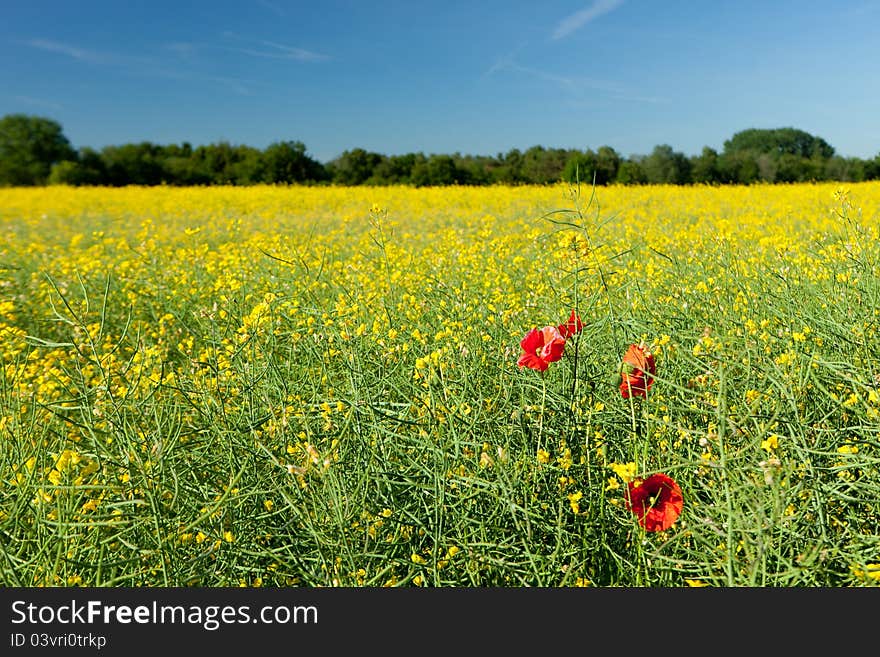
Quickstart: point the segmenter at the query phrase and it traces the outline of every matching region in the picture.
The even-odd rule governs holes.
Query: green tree
[[[561,178],[567,182],[579,182],[589,184],[606,185],[617,181],[619,171],[622,161],[620,155],[612,148],[608,146],[601,146],[596,153],[590,149],[571,152],[566,162]]]
[[[131,143],[114,146],[108,146],[102,149],[101,156],[107,172],[108,183],[114,186],[137,185],[159,185],[163,179],[163,167],[160,147],[150,142],[145,141],[138,143]]]
[[[621,164],[621,157],[614,149],[608,146],[601,146],[596,153],[596,184],[605,185],[615,182],[617,178],[619,168]]]
[[[63,161],[76,161],[76,153],[64,135],[60,124],[52,119],[22,114],[9,114],[0,119],[0,186],[26,186],[41,185],[47,182],[53,165]]]
[[[778,182],[791,183],[809,179],[810,173],[809,160],[789,153],[784,153],[775,157],[768,154],[763,154],[758,157],[759,170],[762,179],[768,182]]]
[[[345,185],[359,185],[363,184],[372,177],[375,169],[382,162],[382,156],[374,152],[369,152],[362,148],[355,148],[344,152],[340,156],[329,163],[327,169],[334,183]]]
[[[232,158],[224,172],[225,181],[233,185],[252,185],[262,182],[264,178],[262,153],[258,149],[245,145],[238,145],[233,148]]]
[[[519,149],[513,148],[503,155],[499,153],[496,159],[497,164],[493,168],[491,172],[491,179],[493,183],[515,184],[525,182],[525,178],[522,172],[523,164],[523,154]]]
[[[750,184],[759,180],[760,174],[758,165],[755,155],[749,152],[736,152],[732,153],[721,153],[718,160],[719,174],[721,182],[729,184]]]
[[[64,160],[53,165],[48,180],[48,184],[63,184],[77,186],[95,186],[107,184],[107,172],[100,154],[91,148],[85,147],[79,151],[76,161]]]
[[[459,184],[465,184],[466,173],[458,168],[452,156],[443,154],[432,154],[423,162],[419,162],[413,167],[411,179],[412,183],[417,186],[439,186]]]
[[[262,162],[261,153],[258,149],[244,145],[233,145],[225,141],[205,146],[200,146],[193,151],[192,158],[193,164],[192,175],[208,179],[208,184],[231,185],[245,185],[259,183],[262,179]]]
[[[76,161],[64,160],[54,164],[51,169],[50,174],[47,180],[48,184],[53,185],[79,185],[79,166]]]
[[[648,179],[643,166],[643,162],[644,158],[640,156],[631,156],[621,162],[617,172],[616,182],[627,185],[647,184]]]
[[[876,180],[880,179],[880,153],[877,156],[870,160],[864,161],[864,180]]]
[[[162,162],[163,178],[168,184],[184,186],[189,185],[206,185],[212,183],[212,177],[204,168],[200,168],[200,164],[195,157],[193,148],[189,142],[184,142],[180,145],[172,144],[165,147]]]
[[[662,184],[687,184],[690,180],[690,163],[687,157],[682,153],[674,151],[668,144],[662,144],[655,147],[650,155],[644,159],[642,165],[649,183]]]
[[[474,185],[486,185],[492,182],[492,169],[497,166],[497,162],[492,156],[478,156],[468,155],[466,156],[459,156],[454,158],[456,165],[467,184]]]
[[[525,182],[532,184],[549,184],[559,182],[562,178],[570,154],[567,150],[555,148],[550,149],[540,146],[533,146],[523,153],[520,171]]]
[[[868,163],[858,158],[846,158],[839,156],[835,156],[826,160],[824,172],[824,178],[828,180],[852,182],[859,182],[867,179]]]
[[[743,152],[764,153],[775,156],[786,154],[809,159],[815,157],[826,159],[834,156],[834,148],[823,139],[812,135],[802,130],[789,127],[772,129],[748,129],[736,133],[729,139],[724,142],[724,154]]]
[[[327,178],[327,173],[323,165],[309,156],[303,143],[299,141],[284,141],[270,144],[262,153],[262,178],[264,182],[273,183],[286,183],[317,182]]]
[[[597,171],[597,156],[590,148],[585,151],[575,151],[570,155],[565,164],[562,174],[562,178],[565,182],[572,183],[580,182],[586,184],[592,184]]]
[[[375,167],[372,175],[367,182],[378,185],[407,184],[411,182],[412,171],[417,161],[417,156],[414,152],[402,155],[386,156]]]
[[[720,182],[721,177],[718,160],[718,152],[707,146],[702,149],[701,155],[691,158],[691,177],[693,182],[711,184]]]

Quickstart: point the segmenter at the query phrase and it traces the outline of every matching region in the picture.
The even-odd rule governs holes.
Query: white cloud
[[[242,42],[245,47],[231,47],[226,49],[251,56],[275,59],[283,59],[304,62],[316,62],[332,59],[327,55],[300,48],[288,46],[265,40],[255,41],[226,30],[222,35],[226,39]]]
[[[275,55],[282,58],[293,59],[299,61],[322,61],[330,58],[326,55],[300,48],[287,46],[267,41],[261,41],[262,44],[274,50]]]
[[[260,5],[274,13],[280,17],[284,17],[285,13],[283,9],[278,5],[273,3],[266,0],[259,0]]]
[[[17,95],[12,98],[17,101],[25,104],[52,110],[59,111],[63,109],[63,106],[55,102],[28,96]]]
[[[594,103],[600,100],[620,101],[630,103],[664,104],[670,102],[669,98],[632,93],[624,84],[615,81],[595,79],[582,76],[569,76],[531,67],[523,66],[515,62],[511,54],[496,61],[491,68],[484,73],[484,78],[503,72],[527,75],[551,83],[564,92],[565,96],[576,104],[583,102]]]
[[[196,44],[188,42],[174,42],[163,45],[165,50],[172,53],[181,58],[188,58],[193,56],[197,52],[198,48]]]
[[[205,76],[193,71],[181,70],[178,62],[171,66],[151,58],[138,57],[113,53],[91,51],[67,44],[38,38],[21,42],[26,46],[66,56],[79,61],[107,65],[117,65],[124,66],[130,74],[135,75],[172,80],[205,82],[220,86],[238,95],[252,95],[250,88],[252,82],[230,77]],[[204,46],[188,42],[166,43],[162,48],[182,59],[188,59]],[[19,102],[44,106],[51,109],[60,109],[60,106],[38,99],[25,96],[16,96]],[[285,58],[297,58],[324,57],[307,51],[289,53]],[[285,47],[276,45],[279,49]]]
[[[65,56],[81,62],[104,65],[130,66],[147,65],[153,63],[152,58],[102,51],[95,51],[52,40],[40,38],[33,38],[18,42],[28,47]]]
[[[82,61],[100,62],[103,58],[97,53],[65,44],[59,42],[43,39],[31,39],[23,43],[28,46],[46,51],[61,54]]]
[[[570,15],[561,20],[554,31],[552,38],[556,40],[564,38],[597,18],[614,10],[622,4],[624,0],[595,0],[591,6]]]

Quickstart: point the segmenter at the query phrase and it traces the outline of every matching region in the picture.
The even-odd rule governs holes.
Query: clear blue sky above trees
[[[825,138],[840,155],[873,158],[880,150],[880,70],[877,66],[880,1],[848,0],[831,4],[809,0],[714,2],[627,0],[484,1],[294,2],[287,0],[151,2],[33,0],[6,3],[0,25],[0,114],[36,114],[57,120],[75,148],[136,142],[204,144],[223,141],[263,148],[275,141],[298,140],[322,163],[356,147],[390,155],[409,152],[491,154],[536,146],[585,149],[609,145],[623,155],[647,154],[660,143],[690,155],[707,146],[720,150],[725,140],[741,129],[792,126]]]

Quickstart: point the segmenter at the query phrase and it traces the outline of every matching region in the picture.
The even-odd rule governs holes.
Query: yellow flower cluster
[[[827,310],[869,308],[866,286],[879,277],[880,222],[857,219],[880,217],[880,182],[854,183],[843,193],[835,184],[730,187],[610,186],[597,191],[615,219],[602,224],[602,240],[554,230],[539,218],[570,205],[569,186],[408,188],[257,187],[0,188],[0,439],[10,444],[0,483],[22,492],[41,520],[64,521],[72,534],[125,524],[145,504],[157,512],[173,505],[185,488],[224,489],[231,477],[204,474],[160,487],[168,456],[197,446],[200,455],[222,453],[232,439],[297,490],[336,483],[327,474],[363,457],[345,439],[365,426],[371,449],[388,437],[447,450],[443,470],[450,486],[470,487],[477,478],[495,476],[520,456],[505,442],[523,425],[537,426],[544,412],[533,397],[520,407],[521,390],[512,391],[523,327],[539,326],[575,306],[566,282],[577,276],[578,309],[586,325],[609,315],[637,324],[654,316],[682,318],[678,325],[638,326],[637,331],[660,337],[656,352],[687,363],[689,374],[674,386],[655,385],[648,422],[663,451],[692,441],[702,449],[701,471],[711,472],[734,429],[717,420],[722,417],[773,416],[783,392],[796,409],[813,374],[835,367],[823,317],[802,317],[773,308],[767,299],[795,299],[797,290],[815,285]],[[638,455],[622,454],[600,419],[612,411],[615,388],[608,395],[570,399],[578,436],[550,436],[523,452],[531,467],[558,482],[564,506],[578,516],[590,501],[575,482],[587,457],[609,468],[598,481],[613,490],[636,477]],[[853,350],[853,373],[828,386],[837,412],[875,423],[880,416],[879,372],[864,346]],[[194,523],[182,523],[176,541],[203,552],[235,549],[252,536],[222,524],[225,488]],[[744,423],[764,459],[783,461],[795,452],[795,439],[780,426]],[[393,543],[416,532],[388,509],[357,521],[368,541]],[[727,395],[718,363],[745,371],[759,357],[773,369],[772,378],[744,380],[737,395]],[[839,339],[858,345],[877,344],[880,320],[875,309],[846,326]],[[862,464],[875,456],[851,445],[835,454],[844,482],[857,481]],[[414,547],[406,567],[455,565],[455,547],[429,555]],[[292,505],[278,491],[261,490],[252,512],[269,517]],[[341,581],[368,581],[377,574],[355,563],[350,572],[327,567]],[[852,214],[852,223],[825,209],[835,201]],[[165,566],[156,555],[143,572]]]

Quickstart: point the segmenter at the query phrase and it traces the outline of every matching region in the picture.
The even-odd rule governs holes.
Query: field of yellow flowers
[[[880,581],[880,183],[725,187],[343,187],[83,188],[0,189],[0,568],[5,586],[870,586]]]

